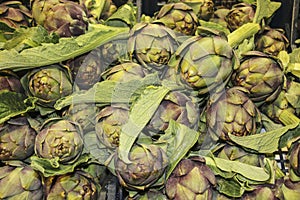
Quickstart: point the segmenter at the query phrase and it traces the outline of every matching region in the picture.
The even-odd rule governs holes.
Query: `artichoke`
[[[280,117],[284,110],[297,116],[299,116],[300,114],[300,104],[298,103],[300,100],[300,83],[287,77],[287,78],[284,82],[283,88],[282,89],[277,98],[273,101],[266,103],[265,103],[261,106],[260,111],[265,114],[276,123],[281,123],[281,119]]]
[[[33,0],[32,5],[32,13],[33,17],[37,24],[44,26],[50,33],[54,32],[61,37],[66,37],[77,36],[83,34],[87,31],[88,27],[88,19],[86,11],[84,7],[78,3],[73,1],[65,0]]]
[[[239,87],[232,87],[223,92],[215,97],[211,97],[208,104],[206,112],[206,123],[208,128],[208,132],[211,138],[216,142],[219,138],[226,141],[230,141],[228,133],[238,136],[244,136],[256,134],[260,133],[262,125],[261,116],[260,112],[256,106],[247,95],[247,91],[243,88]]]
[[[115,6],[112,0],[105,0],[103,4],[101,1],[103,0],[79,0],[80,4],[86,7],[89,18],[90,16],[90,20],[92,23],[96,23],[101,21],[99,20],[105,20],[113,14],[117,9],[116,4]]]
[[[96,105],[87,103],[84,103],[80,104],[72,104],[64,114],[65,117],[69,120],[77,123],[81,126],[83,133],[84,134],[94,130],[95,126],[95,118],[99,110],[99,109]]]
[[[159,11],[155,16],[155,20],[156,20],[161,23],[179,33],[186,35],[194,35],[198,26],[200,25],[199,20],[196,14],[191,7],[184,3],[180,2],[178,3],[170,3],[163,5]]]
[[[92,87],[93,85],[101,80],[101,74],[105,69],[105,67],[102,61],[101,53],[100,53],[99,49],[95,49],[95,50],[89,52],[85,54],[79,56],[73,59],[68,61],[66,64],[70,68],[74,82],[79,88],[79,89],[86,90]]]
[[[289,41],[285,35],[283,29],[277,29],[269,27],[265,27],[262,32],[256,35],[255,40],[255,49],[258,51],[275,56],[277,56],[280,51],[286,51],[289,45]]]
[[[198,125],[199,115],[200,111],[199,106],[197,99],[190,96],[181,91],[173,91],[168,94],[165,97],[148,123],[145,128],[144,132],[153,136],[158,134],[162,134],[168,128],[170,120],[173,120],[185,125],[190,128],[196,130],[198,129]]]
[[[69,199],[76,200],[98,200],[99,198],[98,187],[96,183],[92,181],[88,174],[80,171],[75,171],[74,173],[62,175],[55,177],[52,178],[54,179],[50,179],[47,190],[46,200],[54,200],[52,199],[61,200]]]
[[[220,87],[223,88],[228,82],[232,74],[234,69],[237,68],[238,60],[234,53],[233,49],[230,46],[225,38],[217,34],[213,34],[210,36],[194,36],[187,40],[182,43],[173,56],[168,65],[175,68],[180,77],[181,82],[183,82],[187,87],[198,91],[199,95],[205,95]]]
[[[293,181],[300,181],[300,158],[299,160],[300,154],[300,140],[294,142],[291,147],[289,151],[288,157],[289,163],[289,176],[292,182]]]
[[[17,92],[19,93],[23,92],[23,89],[19,78],[13,71],[9,70],[1,70],[0,73],[0,91],[4,90],[8,90],[13,92]]]
[[[144,78],[148,73],[149,75],[149,71],[141,65],[133,62],[125,62],[114,66],[110,68],[105,72],[102,75],[105,80],[110,80],[120,82],[125,82],[131,80],[140,78]]]
[[[36,132],[28,123],[26,117],[17,117],[6,122],[0,126],[0,161],[13,160],[23,160],[27,158],[32,155],[33,155],[34,151],[34,144],[36,136]]]
[[[0,167],[0,199],[9,199],[14,200],[12,199],[25,200],[39,200],[43,199],[43,190],[42,179],[38,173],[34,171],[31,167],[22,163],[16,163],[12,164]]]
[[[216,179],[214,174],[209,167],[205,165],[205,159],[198,157],[192,157],[190,158],[181,160],[177,165],[168,179],[165,186],[166,193],[169,199],[176,199],[180,200],[187,199],[196,199],[211,200],[213,199],[212,194],[212,190],[215,185],[216,187]]]
[[[21,78],[21,82],[28,96],[32,96],[38,98],[38,103],[43,106],[48,107],[52,107],[57,100],[68,95],[72,94],[72,83],[69,74],[66,69],[57,64],[52,65],[43,67],[30,71],[25,75]]]
[[[283,84],[284,78],[284,74],[282,65],[280,61],[274,57],[257,51],[250,51],[244,54],[239,67],[232,76],[233,82],[234,85],[243,87],[250,91],[249,96],[252,101],[259,104],[263,102],[270,102],[276,99],[280,92]]]
[[[239,3],[232,6],[232,7],[226,16],[225,19],[228,25],[228,28],[232,31],[233,31],[245,24],[253,21],[256,10],[256,6],[254,4],[244,3]]]
[[[132,60],[137,59],[139,63],[145,66],[145,67],[149,66],[149,69],[153,69],[160,70],[166,66],[171,56],[175,51],[178,45],[175,33],[170,29],[164,25],[152,23],[153,24],[143,23],[138,23],[130,31],[127,46],[131,61]]]
[[[81,131],[78,125],[68,120],[60,119],[62,120],[55,120],[48,122],[47,126],[42,128],[40,132],[37,134],[35,144],[35,152],[38,157],[49,159],[58,159],[58,163],[66,164],[75,162],[81,154],[83,150],[83,140],[81,135]]]
[[[31,12],[25,5],[23,5],[21,1],[16,1],[12,0],[10,1],[5,1],[1,3],[0,4],[0,26],[2,23],[1,29],[7,31],[12,32],[17,28],[24,26],[28,27],[31,26],[32,17]]]
[[[119,138],[122,128],[122,126],[126,123],[127,123],[129,115],[129,110],[126,106],[118,105],[112,105],[103,108],[99,112],[96,117],[96,123],[95,128],[97,136],[102,143],[109,148],[115,148],[119,146]]]
[[[225,27],[227,27],[227,23],[225,19],[225,18],[230,10],[231,9],[229,9],[225,7],[217,7],[215,11],[214,12],[213,16],[211,17],[209,21],[212,22],[219,24]]]
[[[165,152],[161,147],[154,145],[148,145],[142,144],[133,146],[130,152],[128,157],[131,163],[126,163],[117,156],[115,160],[115,171],[119,181],[122,186],[129,189],[134,190],[144,190],[150,187],[158,181],[162,177],[168,164],[168,158]]]
[[[257,187],[254,191],[247,193],[246,193],[242,196],[241,200],[278,200],[280,199],[276,197],[276,190],[275,186],[273,189],[272,185],[267,185],[265,186],[264,185]]]

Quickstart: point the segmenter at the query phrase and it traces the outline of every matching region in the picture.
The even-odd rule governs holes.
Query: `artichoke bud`
[[[199,20],[196,14],[192,8],[188,5],[182,2],[177,2],[179,3],[168,3],[162,6],[158,13],[155,16],[155,21],[162,23],[166,26],[178,33],[180,33],[186,35],[194,35],[198,26],[199,26]]]
[[[38,103],[43,106],[48,107],[52,107],[57,100],[68,95],[72,94],[72,83],[69,74],[66,69],[57,64],[52,65],[36,69],[30,71],[25,75],[21,78],[21,82],[28,96],[32,96],[38,98]]]
[[[255,46],[256,50],[257,50],[270,55],[276,56],[278,55],[280,51],[286,51],[289,45],[289,41],[285,35],[283,29],[277,29],[269,27],[265,27],[262,32],[256,35],[255,40]]]
[[[213,16],[214,12],[214,1],[212,0],[180,0],[180,1],[185,3],[191,7],[196,14],[199,19],[207,21]]]
[[[70,174],[61,175],[54,178],[51,183],[47,189],[47,194],[46,198],[47,200],[56,199],[70,199],[93,200],[97,200],[100,198],[98,186],[89,176],[88,174],[80,171],[76,171]]]
[[[178,44],[175,33],[170,29],[161,24],[155,23],[150,24],[146,23],[138,23],[131,29],[130,34],[128,40],[127,46],[131,61],[132,60],[137,59],[138,62],[147,68],[157,70],[159,71],[165,68],[172,55],[175,51],[178,46]]]
[[[4,90],[8,90],[13,92],[17,92],[19,93],[23,92],[23,89],[19,78],[13,71],[9,70],[1,70],[0,73],[0,91]]]
[[[53,32],[62,37],[66,37],[77,36],[85,33],[88,28],[88,19],[87,15],[86,10],[83,6],[76,2],[65,0],[34,0],[32,4],[32,11],[33,17],[38,24],[44,26],[49,32]]]
[[[209,167],[205,163],[205,159],[198,157],[193,157],[181,160],[177,165],[168,179],[165,186],[166,193],[169,199],[200,199],[213,200],[213,189],[216,185],[216,178],[214,174]]]
[[[253,21],[255,14],[256,10],[256,6],[254,4],[244,3],[239,3],[232,6],[232,7],[226,16],[225,19],[228,25],[228,28],[232,31],[233,31],[245,24]]]
[[[19,163],[18,164],[8,165],[0,167],[0,199],[22,199],[39,200],[43,199],[43,190],[42,179],[38,173],[33,170],[30,166]]]
[[[102,74],[103,78],[106,80],[110,80],[120,82],[124,82],[140,78],[144,78],[150,72],[141,65],[133,62],[125,62],[118,65],[116,65],[110,68]]]
[[[242,59],[239,67],[234,73],[232,77],[234,85],[240,86],[245,88],[250,91],[249,96],[253,102],[257,103],[258,105],[264,102],[270,102],[276,99],[281,91],[284,80],[284,74],[282,64],[279,60],[271,56],[261,52],[255,51],[250,51],[245,54]]]
[[[244,136],[256,134],[260,133],[262,125],[261,113],[245,92],[246,90],[240,87],[232,87],[221,93],[221,95],[215,101],[211,101],[207,107],[206,118],[206,123],[208,127],[208,133],[214,138],[218,137],[223,140],[230,141],[228,133],[238,136]]]
[[[289,163],[290,179],[293,181],[300,181],[300,147],[300,141],[295,141],[297,142],[293,143],[289,151],[288,158],[289,156]]]
[[[199,35],[198,36],[194,36],[184,41],[175,53],[169,64],[170,67],[174,67],[180,77],[182,83],[188,88],[198,91],[199,95],[204,96],[210,92],[211,94],[216,90],[222,90],[229,80],[232,74],[234,69],[238,66],[238,60],[233,50],[228,43],[226,38],[222,35],[216,35],[213,30],[210,34],[212,35],[203,36]],[[204,31],[209,33],[209,30]]]
[[[33,155],[34,151],[34,144],[36,136],[36,132],[29,124],[25,117],[18,117],[5,122],[0,128],[0,161],[15,160],[23,160]]]
[[[102,61],[103,60],[100,52],[99,49],[95,49],[95,50],[77,57],[68,61],[67,61],[66,65],[70,68],[74,82],[79,88],[79,89],[86,90],[90,88],[95,84],[101,80],[101,74],[105,69],[105,67]]]
[[[95,128],[97,136],[102,143],[109,148],[113,148],[113,149],[119,146],[119,139],[122,128],[123,125],[127,123],[129,116],[129,110],[130,109],[125,106],[117,105],[113,105],[111,106],[107,106],[100,110],[96,117],[96,123]]]
[[[168,164],[168,158],[165,152],[161,147],[154,145],[136,145],[132,147],[132,148],[129,154],[129,159],[132,163],[126,163],[117,156],[115,160],[115,170],[119,181],[121,185],[128,189],[133,190],[144,190],[150,187],[156,183],[163,175]]]
[[[38,157],[49,159],[57,159],[58,157],[58,162],[65,164],[72,163],[76,161],[82,153],[83,149],[83,144],[82,133],[80,127],[75,123],[68,120],[60,119],[62,120],[55,120],[51,121],[44,125],[36,137],[35,146],[35,152]]]
[[[168,94],[165,97],[146,126],[144,131],[152,136],[163,133],[168,128],[170,119],[185,125],[192,129],[197,130],[198,128],[198,124],[200,112],[199,108],[198,99],[188,95],[183,92],[179,91],[173,91]]]
[[[245,192],[241,199],[242,200],[278,200],[280,199],[276,197],[276,187],[275,187],[272,185],[260,185],[262,186],[258,186],[254,191],[246,193]]]
[[[23,5],[21,1],[16,1],[10,0],[12,1],[5,1],[1,3],[0,4],[0,24],[5,25],[0,27],[6,31],[13,32],[14,30],[23,26],[27,27],[31,26],[32,17],[31,12],[25,5]]]

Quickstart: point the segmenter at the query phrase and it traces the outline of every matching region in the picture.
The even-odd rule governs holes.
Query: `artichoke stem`
[[[234,48],[236,47],[244,41],[244,40],[249,38],[255,35],[260,29],[260,25],[256,23],[248,23],[243,25],[234,31],[229,34],[228,37],[228,42],[231,47]]]
[[[287,110],[283,110],[281,114],[279,116],[279,120],[285,125],[298,124],[300,123],[300,119],[292,113],[291,112]]]

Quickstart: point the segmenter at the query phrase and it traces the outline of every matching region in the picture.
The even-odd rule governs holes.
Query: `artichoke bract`
[[[66,69],[57,64],[52,64],[54,65],[47,66],[30,71],[25,75],[21,78],[21,82],[28,96],[32,96],[38,98],[38,103],[43,106],[48,107],[52,107],[57,100],[65,96],[70,95],[73,91],[72,87],[73,87],[71,79],[69,74]]]
[[[206,123],[208,128],[208,132],[210,136],[215,141],[221,139],[226,141],[230,141],[228,133],[238,136],[244,136],[256,134],[260,133],[262,126],[261,116],[260,112],[255,104],[250,99],[247,94],[247,90],[240,87],[232,87],[221,93],[220,96],[213,100],[211,96],[210,102],[207,107],[206,116]]]
[[[0,167],[0,199],[16,199],[21,200],[26,199],[35,200],[39,200],[43,199],[43,190],[42,179],[39,174],[35,171],[29,166],[21,163],[16,164],[3,166],[4,167]]]
[[[186,199],[199,199],[212,200],[213,196],[212,192],[214,186],[216,186],[216,178],[214,174],[209,167],[205,163],[205,159],[198,157],[192,157],[190,158],[181,160],[173,171],[171,175],[168,179],[165,186],[166,193],[169,199],[179,199],[177,200]]]
[[[289,45],[289,41],[285,35],[284,30],[282,29],[277,29],[269,27],[265,27],[262,32],[256,35],[255,38],[255,49],[264,53],[269,54],[275,56],[277,56],[280,51],[286,51]]]
[[[159,70],[163,69],[168,62],[171,56],[175,51],[178,46],[175,33],[170,29],[161,24],[149,23],[137,23],[130,31],[127,46],[129,55],[131,60],[136,59],[138,62],[146,67],[149,66],[149,69],[153,69]]]
[[[74,82],[79,88],[79,89],[86,90],[90,88],[95,84],[101,80],[101,74],[105,69],[105,67],[102,60],[103,60],[100,52],[98,48],[94,50],[89,52],[85,54],[79,56],[73,59],[68,61],[66,64],[70,68]]]
[[[50,33],[54,32],[61,37],[66,37],[77,36],[83,34],[87,31],[88,27],[88,19],[86,11],[84,7],[78,3],[73,1],[63,0],[34,0],[32,3],[32,13],[33,17],[37,24],[44,26]]]
[[[175,68],[177,74],[178,72],[181,82],[189,88],[198,91],[199,95],[205,95],[211,92],[219,87],[223,88],[229,81],[234,69],[238,67],[238,60],[233,50],[228,43],[226,38],[220,35],[216,34],[212,34],[211,36],[194,36],[187,40],[182,43],[173,56],[169,62],[169,66]]]
[[[180,33],[186,35],[194,35],[198,26],[200,25],[199,20],[197,16],[194,12],[192,8],[186,4],[181,2],[177,2],[179,3],[170,3],[163,5],[159,11],[155,16],[155,21],[157,21],[172,29],[178,33]]]
[[[284,110],[297,116],[299,116],[300,114],[300,103],[299,105],[300,99],[300,83],[295,80],[288,78],[287,78],[284,83],[283,87],[280,93],[277,98],[273,101],[263,104],[260,109],[262,113],[266,114],[272,120],[277,123],[281,123],[280,118],[280,117]]]
[[[163,175],[168,164],[168,158],[165,152],[161,147],[154,145],[146,145],[142,144],[133,146],[128,156],[131,163],[126,163],[116,156],[115,163],[115,170],[120,184],[126,188],[133,190],[144,190],[157,182]]]
[[[23,89],[19,78],[13,71],[9,70],[1,70],[0,73],[0,91],[4,90],[8,90],[13,92],[17,92],[19,93],[23,92]]]
[[[102,143],[109,148],[113,148],[113,149],[119,146],[119,138],[122,128],[123,125],[127,123],[129,116],[129,110],[130,109],[125,106],[119,105],[113,105],[105,107],[104,108],[100,110],[96,117],[96,123],[95,128],[97,136]]]
[[[232,6],[232,7],[226,16],[225,19],[228,25],[228,28],[232,31],[233,31],[245,24],[253,21],[255,14],[256,10],[256,6],[254,4],[244,3],[239,3]]]
[[[92,181],[92,179],[85,173],[80,171],[76,171],[73,173],[69,174],[61,175],[55,178],[54,179],[50,184],[50,186],[47,190],[46,200],[54,200],[52,199],[61,200],[69,199],[76,200],[97,200],[99,199],[98,190],[96,183]]]
[[[234,85],[243,87],[250,91],[249,96],[253,102],[257,103],[268,102],[275,100],[281,91],[284,79],[284,74],[282,65],[280,61],[274,57],[258,51],[249,51],[243,55],[243,58],[241,59],[239,68],[233,73],[232,78]]]
[[[36,132],[29,124],[25,117],[17,117],[6,122],[0,126],[0,161],[13,160],[23,160],[27,158],[32,155],[33,155],[34,151],[34,144],[36,136]]]
[[[58,157],[58,162],[64,164],[72,163],[76,161],[82,153],[83,147],[83,140],[81,135],[81,131],[78,125],[68,120],[60,119],[62,120],[56,120],[48,125],[47,127],[42,128],[40,132],[37,134],[35,144],[35,152],[38,157],[49,159],[57,159]]]
[[[173,91],[168,94],[165,97],[146,126],[144,131],[152,136],[159,134],[163,134],[168,127],[171,120],[173,120],[179,123],[183,124],[192,129],[197,130],[198,128],[199,113],[200,113],[199,105],[196,99],[188,95],[181,91]]]
[[[21,27],[22,26],[27,26],[25,27],[31,26],[32,17],[31,12],[27,7],[23,5],[21,1],[17,1],[11,0],[12,1],[7,1],[0,3],[0,24],[4,24],[0,27],[6,31],[12,32],[17,28]]]

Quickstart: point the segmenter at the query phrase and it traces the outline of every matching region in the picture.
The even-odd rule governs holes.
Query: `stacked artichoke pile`
[[[300,83],[299,64],[300,49],[292,49],[283,29],[269,26],[272,18],[281,4],[268,0],[223,1],[218,4],[211,0],[174,0],[166,2],[153,16],[138,16],[139,10],[134,1],[88,0],[32,0],[14,1],[1,1],[0,9],[0,199],[50,200],[55,199],[154,199],[175,199],[179,200],[196,199],[271,199],[288,200],[300,198],[300,168],[299,164],[300,150]],[[275,158],[282,149],[287,149],[286,168],[279,165]]]

